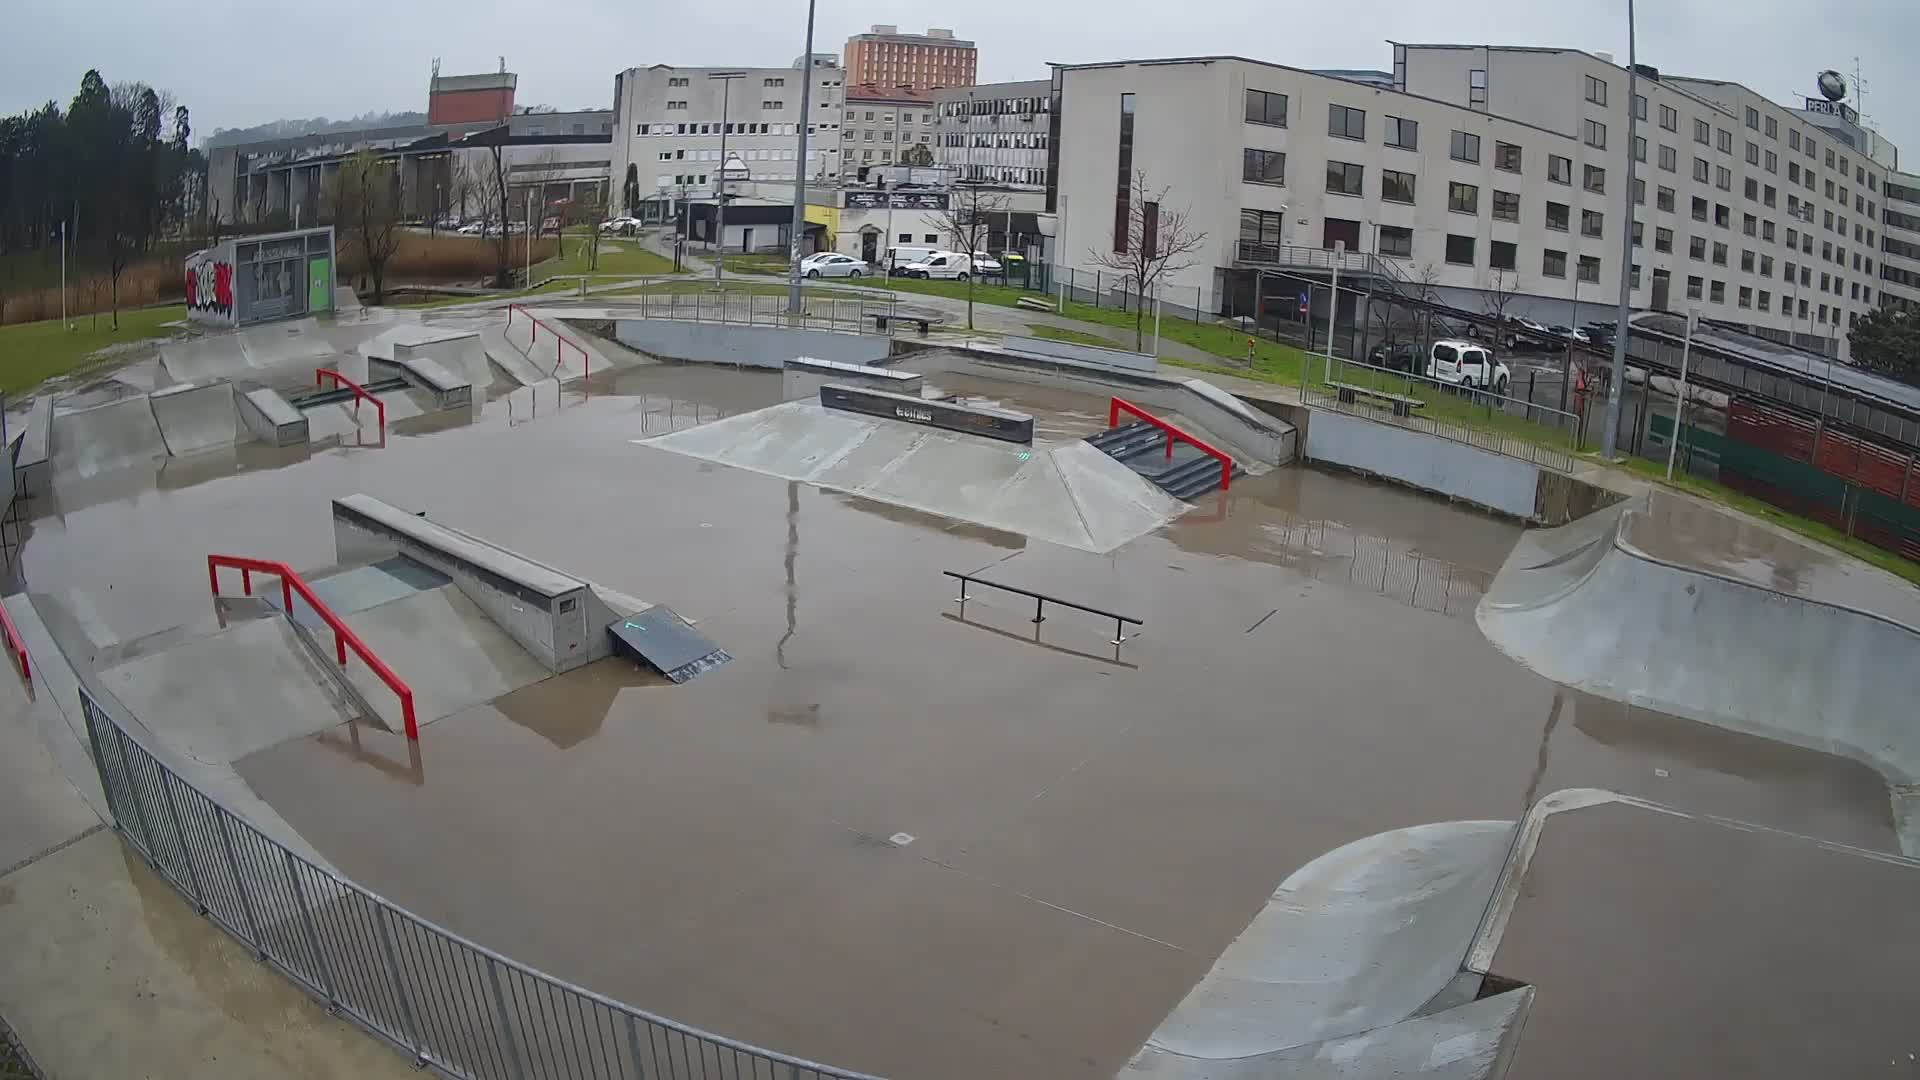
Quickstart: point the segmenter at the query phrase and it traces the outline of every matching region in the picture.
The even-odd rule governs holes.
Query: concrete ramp
[[[449,584],[411,594],[343,616],[343,620],[414,692],[417,722],[425,724],[547,678],[550,672],[455,586]],[[345,675],[392,731],[404,729],[397,697],[369,669],[350,660]]]
[[[584,334],[564,325],[558,315],[538,313],[540,326],[518,312],[514,315],[509,326],[503,327],[502,336],[544,377],[558,378],[564,383],[593,374],[605,374],[617,366]],[[556,332],[566,343],[557,345]]]
[[[733,658],[665,605],[653,605],[645,609],[615,620],[606,629],[620,646],[676,684],[687,682],[698,675],[728,662]]]
[[[1105,553],[1172,520],[1188,508],[1116,461],[1081,442],[1022,445],[824,408],[812,402],[794,401],[637,442],[649,446],[1024,535],[1077,549]]]
[[[168,449],[148,397],[143,395],[64,414],[56,409],[53,421],[50,457],[55,476],[88,477],[132,466],[152,464],[168,456]]]
[[[229,447],[241,440],[242,430],[232,385],[224,380],[205,383],[178,384],[155,391],[151,396],[151,406],[168,452],[174,456],[182,456],[206,450]]]
[[[1260,1066],[1260,1060],[1294,1048],[1355,1036],[1406,1021],[1444,991],[1460,972],[1499,880],[1515,831],[1514,821],[1469,821],[1429,824],[1378,834],[1328,852],[1287,877],[1249,925],[1147,1041],[1124,1075],[1192,1078],[1283,1076]],[[1354,1072],[1352,1076],[1395,1074]]]
[[[1920,693],[1920,630],[1895,617],[1913,588],[1890,578],[1874,594],[1858,586],[1826,600],[1807,587],[1788,592],[1758,584],[1757,566],[1787,566],[1792,583],[1814,579],[1826,555],[1781,537],[1747,535],[1727,568],[1684,562],[1659,502],[1676,497],[1658,493],[1629,500],[1560,528],[1525,533],[1478,606],[1477,621],[1490,642],[1546,678],[1610,699],[1859,760],[1879,770],[1894,789],[1894,811],[1904,851],[1920,854],[1920,821],[1914,785],[1920,784],[1920,726],[1911,721]]]
[[[496,328],[488,328],[480,333],[481,349],[485,360],[521,387],[532,387],[549,380],[550,376],[529,362],[524,352],[507,340],[503,332]]]

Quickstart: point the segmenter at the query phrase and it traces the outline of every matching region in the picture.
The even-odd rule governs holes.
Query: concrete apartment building
[[[1920,174],[1889,173],[1883,185],[1881,260],[1882,305],[1900,303],[1920,311]]]
[[[611,168],[623,200],[630,175],[640,197],[630,211],[647,220],[667,220],[686,201],[712,200],[719,180],[723,135],[728,159],[738,158],[751,178],[740,188],[749,194],[784,184],[789,196],[800,163],[796,160],[799,124],[809,124],[809,153],[803,170],[812,181],[836,183],[842,172],[842,113],[845,90],[842,70],[817,62],[813,67],[747,68],[695,68],[664,65],[628,69],[615,75]],[[802,79],[813,77],[810,118],[801,116]],[[739,77],[723,80],[711,76],[731,73]]]
[[[868,33],[855,35],[847,40],[842,59],[848,82],[892,87],[906,85],[923,92],[938,87],[971,86],[977,79],[977,50],[973,42],[955,38],[952,30],[933,28],[923,34],[902,34],[895,25],[875,24]]]
[[[841,134],[843,171],[847,181],[864,180],[868,171],[876,167],[894,164],[907,147],[915,145],[925,146],[930,154],[934,154],[935,102],[925,93],[905,86],[885,88],[869,84],[855,85],[849,84],[846,88]]]
[[[937,115],[934,143],[937,163],[954,168],[963,179],[1002,186],[1015,190],[1041,191],[1047,187],[1048,161],[1052,119],[1052,84],[1047,79],[936,89],[932,95]]]
[[[1060,216],[1060,260],[1070,266],[1113,244],[1116,209],[1136,173],[1208,235],[1203,255],[1168,287],[1199,290],[1210,310],[1250,314],[1256,272],[1301,265],[1336,242],[1380,257],[1381,269],[1404,282],[1425,282],[1455,306],[1485,311],[1488,293],[1511,293],[1505,312],[1556,324],[1610,318],[1617,291],[1630,105],[1642,111],[1634,219],[1634,306],[1700,313],[1772,337],[1844,357],[1846,328],[1877,302],[1883,165],[1851,148],[1803,115],[1732,83],[1666,77],[1644,67],[1637,102],[1628,102],[1627,71],[1603,56],[1565,49],[1395,45],[1390,87],[1229,56],[1065,66],[1056,72],[1064,124],[1052,201]]]

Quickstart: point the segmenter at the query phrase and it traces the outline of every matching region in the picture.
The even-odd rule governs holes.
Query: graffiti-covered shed
[[[230,327],[332,311],[337,261],[333,227],[325,227],[228,239],[188,256],[185,263],[185,293],[190,318],[197,322]]]

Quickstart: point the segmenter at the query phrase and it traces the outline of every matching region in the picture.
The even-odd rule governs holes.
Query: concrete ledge
[[[1004,348],[1010,351],[1070,360],[1102,366],[1149,373],[1157,370],[1157,358],[1151,355],[1122,349],[1092,346],[1071,342],[1008,334],[1004,339]]]
[[[888,368],[853,364],[807,357],[795,357],[785,362],[783,378],[783,401],[815,397],[822,386],[832,382],[917,397],[924,380],[923,375]]]
[[[43,393],[32,402],[25,426],[13,463],[18,494],[29,497],[47,493],[50,489],[51,472],[50,455],[50,438],[53,416],[53,400],[51,395]]]
[[[819,389],[820,404],[824,407],[1006,441],[1030,445],[1033,440],[1033,418],[1026,414],[976,405],[965,405],[842,385],[826,385]]]
[[[275,390],[263,387],[238,394],[235,400],[238,415],[243,425],[262,441],[277,447],[302,444],[309,441],[309,429],[307,417]]]
[[[393,347],[394,356],[391,360],[368,356],[369,377],[399,377],[432,396],[436,408],[441,410],[470,407],[472,403],[472,385],[469,379],[455,373],[433,356],[418,350],[436,350],[434,345],[411,346],[396,343]],[[477,335],[467,335],[473,342],[477,343]]]

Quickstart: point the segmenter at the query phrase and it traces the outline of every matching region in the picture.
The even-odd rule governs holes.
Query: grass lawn
[[[675,274],[672,259],[648,250],[633,241],[602,238],[596,266],[589,271],[586,247],[579,237],[569,237],[564,246],[564,255],[535,264],[533,271],[536,280],[542,277],[589,274],[608,277]]]
[[[536,288],[481,296],[451,295],[427,300],[385,305],[389,307],[413,310],[430,309],[477,303],[498,299],[508,299],[555,294],[572,294],[576,289],[576,284],[570,280],[549,282]]]
[[[114,331],[110,314],[71,317],[72,331],[64,330],[59,319],[0,326],[0,391],[15,393],[35,387],[47,379],[87,367],[90,354],[109,346],[169,336],[174,331],[162,324],[186,318],[185,307],[177,305],[120,312],[120,330]]]
[[[1092,333],[1048,325],[1032,325],[1027,328],[1030,336],[1043,339],[1067,342],[1105,348],[1116,348],[1116,344],[1107,338]]]
[[[711,294],[716,290],[709,278],[701,278],[657,283],[596,294],[602,296],[625,296],[649,294],[670,294],[674,295]],[[727,280],[719,291],[726,294],[787,297],[789,290],[788,284],[781,283]],[[803,288],[805,297],[822,299],[871,300],[876,299],[867,294],[806,284]]]
[[[1735,509],[1782,527],[1920,585],[1920,565],[1843,533],[1825,524],[1796,516],[1782,509],[1714,482],[1677,470],[1671,482],[1665,479],[1665,463],[1630,455],[1621,464],[1630,472],[1661,485],[1671,487]]]
[[[788,263],[786,256],[777,254],[729,254],[723,256],[724,267],[727,272],[783,276],[787,273]]]

